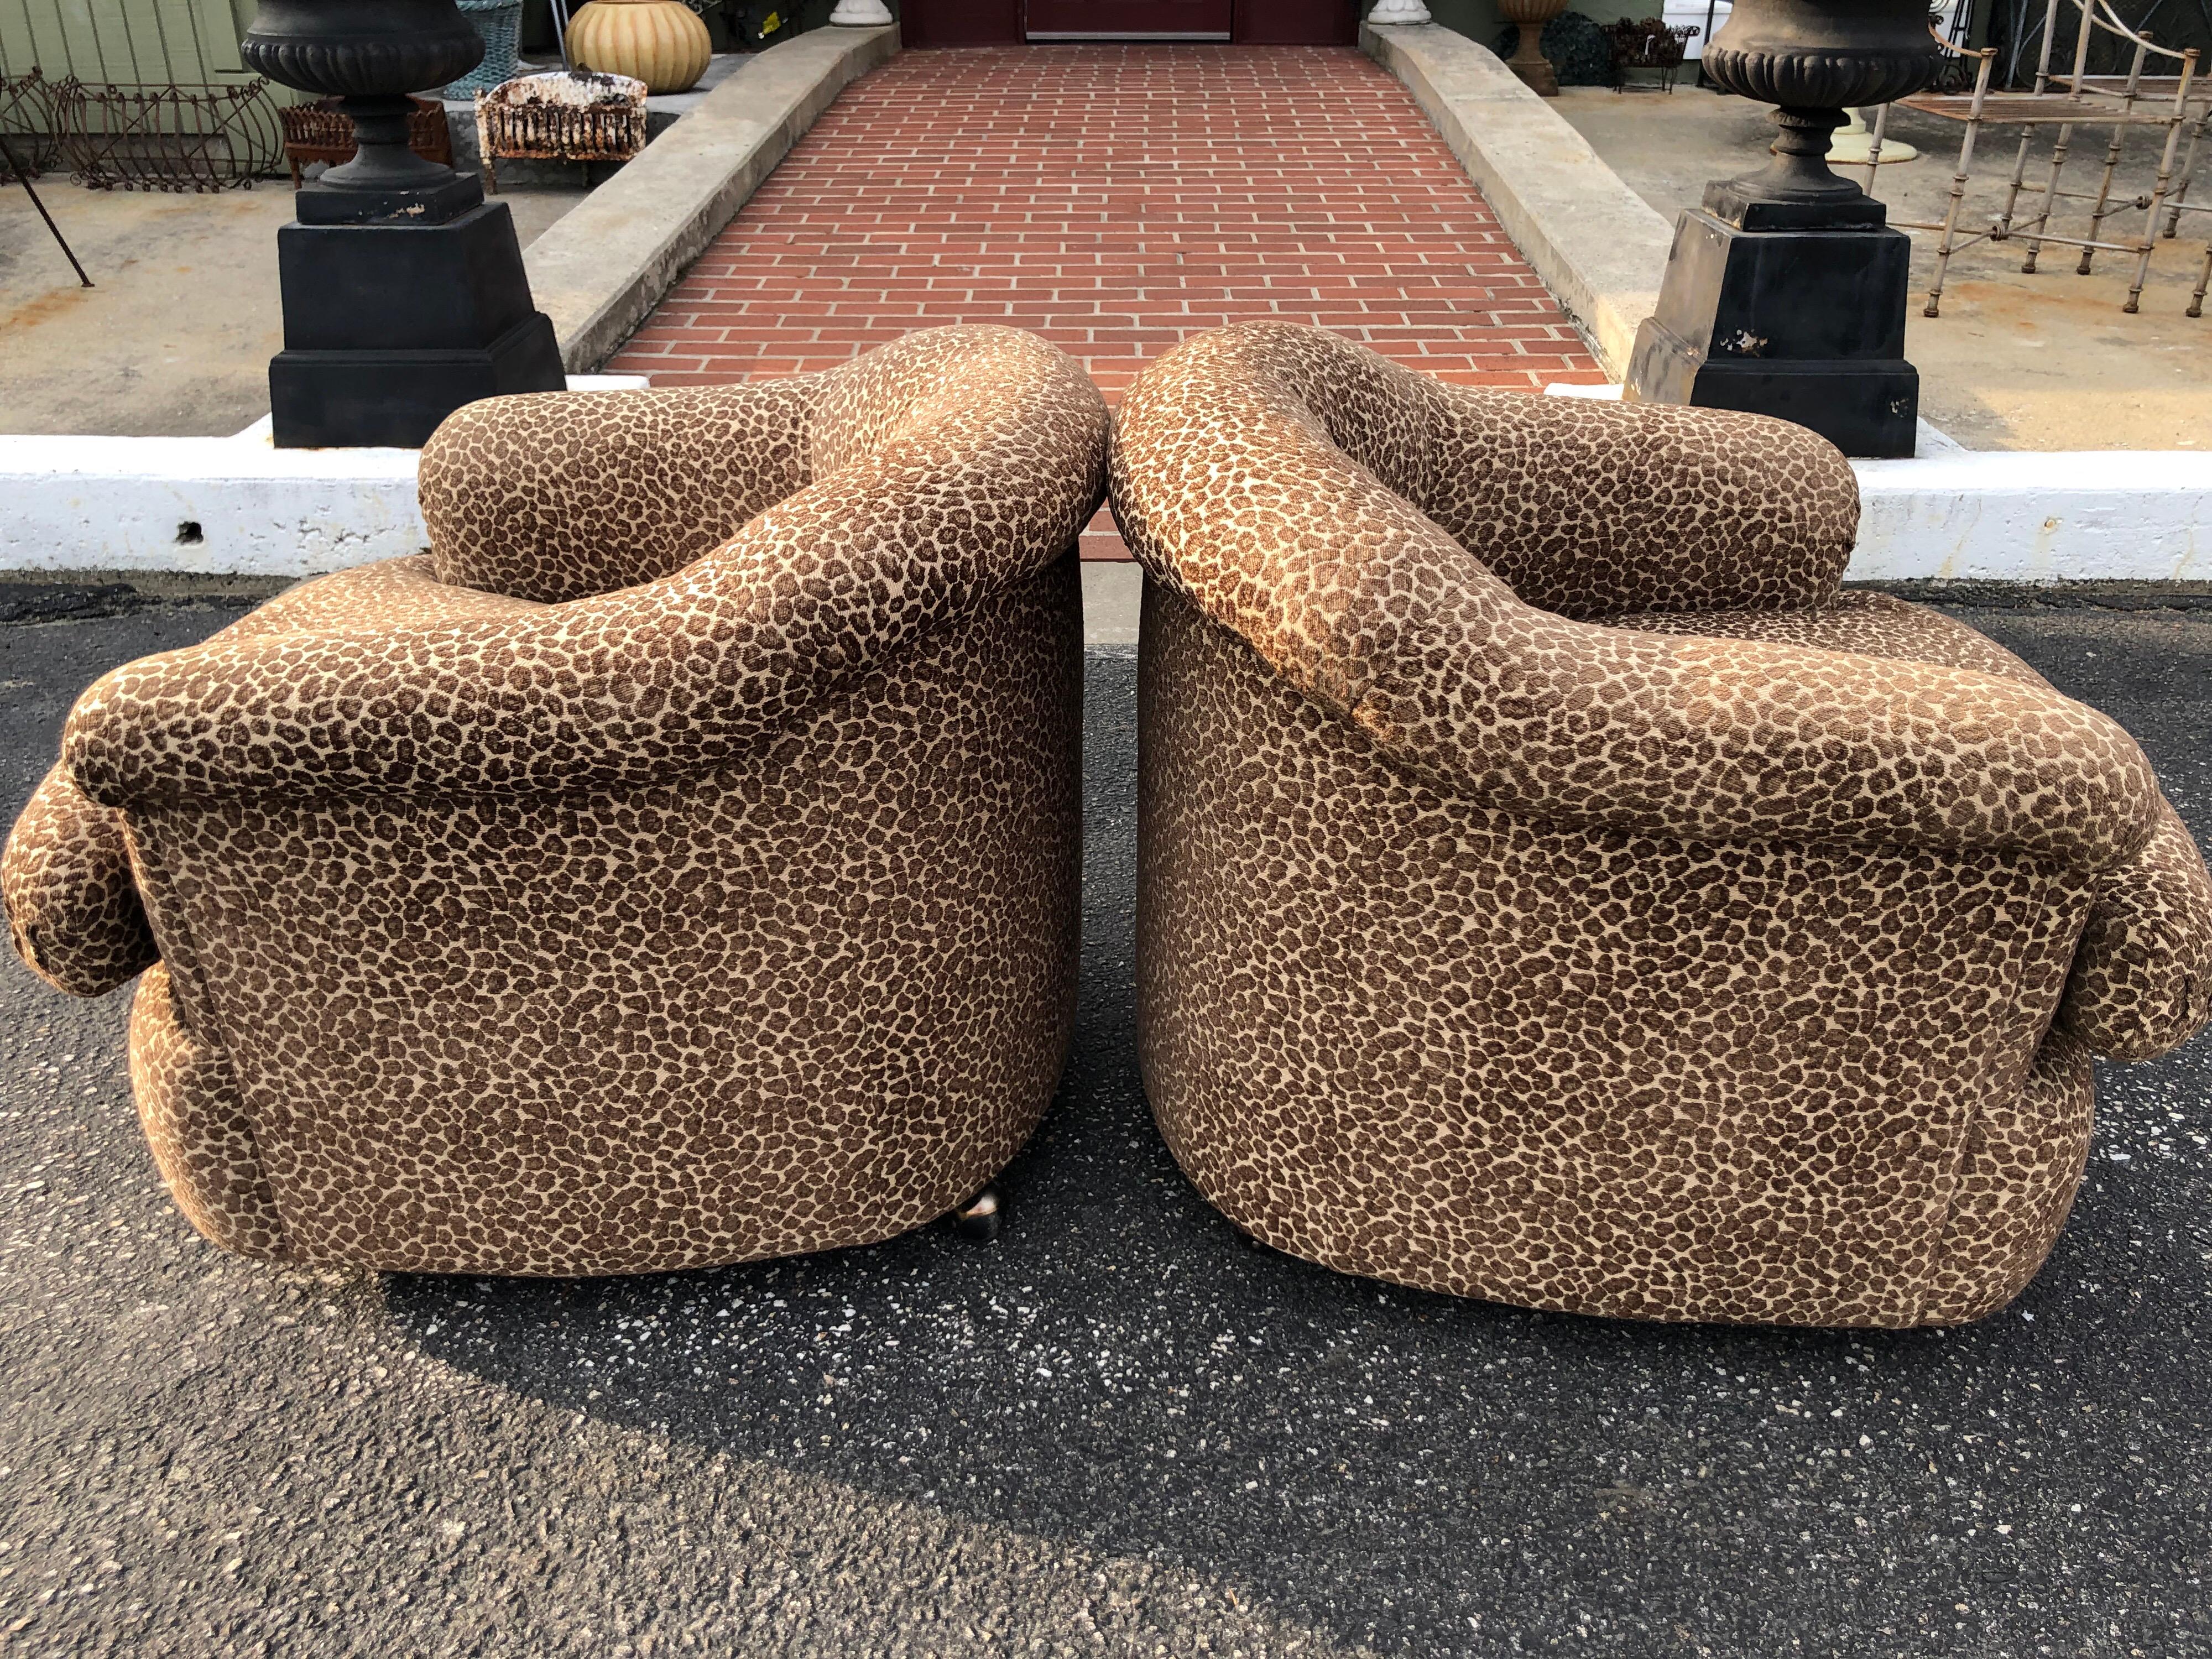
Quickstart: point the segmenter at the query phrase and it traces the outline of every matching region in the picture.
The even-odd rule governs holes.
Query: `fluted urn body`
[[[1738,0],[1727,22],[1704,50],[1705,73],[1731,92],[1778,106],[1773,118],[1781,131],[1771,150],[1775,159],[1764,171],[1713,187],[1741,202],[1838,205],[1865,199],[1857,186],[1831,173],[1824,159],[1832,131],[1846,122],[1846,107],[1887,103],[1928,86],[1936,72],[1941,52],[1929,29],[1926,0]]]
[[[281,84],[325,96],[337,96],[355,127],[358,147],[355,160],[327,171],[321,182],[331,191],[361,193],[366,212],[378,216],[404,209],[406,196],[442,198],[454,195],[459,182],[451,168],[414,155],[408,144],[409,94],[457,79],[482,60],[483,41],[451,0],[263,0],[251,28],[240,41],[240,58],[248,67]],[[440,199],[439,207],[448,212],[471,204]]]

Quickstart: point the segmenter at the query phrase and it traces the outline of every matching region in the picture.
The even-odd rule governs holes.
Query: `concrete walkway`
[[[1354,50],[1098,46],[906,53],[844,92],[609,367],[667,386],[787,374],[831,366],[919,326],[990,321],[1033,329],[1077,356],[1111,399],[1152,359],[1187,334],[1258,316],[1322,325],[1449,380],[1534,390],[1549,380],[1602,379],[1578,337],[1402,86]],[[1085,544],[1088,557],[1120,550],[1103,520]]]

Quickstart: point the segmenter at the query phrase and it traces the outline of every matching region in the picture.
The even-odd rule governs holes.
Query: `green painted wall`
[[[89,82],[164,82],[224,85],[245,75],[237,44],[256,7],[256,0],[0,0],[0,73],[15,76],[38,67],[49,81],[71,75]]]

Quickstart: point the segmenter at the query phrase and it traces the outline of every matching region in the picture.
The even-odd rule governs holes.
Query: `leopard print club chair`
[[[2134,742],[1972,629],[1886,597],[1838,591],[1857,522],[1854,478],[1833,449],[1801,428],[1750,416],[1447,388],[1318,331],[1255,324],[1192,339],[1148,370],[1117,410],[1110,469],[1115,517],[1150,577],[1142,622],[1139,995],[1143,1078],[1166,1140],[1202,1194],[1260,1240],[1339,1270],[1534,1307],[1649,1319],[1899,1326],[1972,1321],[2018,1293],[2051,1248],[2082,1171],[2091,1124],[2090,1055],[2154,1056],[2199,1027],[2212,991],[2212,881]]]
[[[131,1021],[131,1069],[148,1139],[180,1208],[216,1244],[263,1260],[473,1273],[594,1274],[692,1267],[875,1241],[940,1216],[974,1194],[1024,1142],[1054,1091],[1070,1032],[1079,939],[1080,605],[1073,542],[1103,493],[1104,405],[1079,369],[1042,342],[1008,329],[921,333],[831,373],[712,390],[550,395],[475,404],[439,429],[421,465],[432,550],[297,586],[203,645],[132,663],[88,690],[5,855],[5,897],[18,951],[62,990],[96,996],[143,970]]]

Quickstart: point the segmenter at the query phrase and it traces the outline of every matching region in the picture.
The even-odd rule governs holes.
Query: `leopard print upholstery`
[[[1140,646],[1139,1019],[1144,1081],[1164,1137],[1200,1192],[1258,1239],[1335,1269],[1539,1308],[1650,1319],[1897,1327],[1970,1321],[2005,1304],[2036,1272],[2068,1213],[2090,1135],[2090,1049],[2136,1057],[2181,1042],[2206,1019],[2212,886],[2134,742],[1970,629],[1891,599],[1838,592],[1856,522],[1856,486],[1839,456],[1802,428],[1732,413],[1551,400],[1439,386],[1316,330],[1256,323],[1192,338],[1146,371],[1116,410],[1109,469],[1115,517],[1148,575]]]
[[[872,1242],[943,1215],[980,1188],[1027,1139],[1054,1089],[1071,1029],[1079,924],[1080,592],[1073,544],[1103,495],[1104,404],[1069,359],[1018,331],[967,327],[922,333],[820,376],[702,391],[517,397],[469,405],[438,431],[422,465],[432,550],[303,584],[200,646],[127,665],[93,686],[73,711],[58,767],[10,840],[4,892],[19,950],[61,989],[97,994],[145,967],[132,1018],[132,1072],[149,1145],[182,1211],[215,1243],[264,1260],[472,1273],[586,1274],[683,1268]]]
[[[141,905],[121,821],[87,801],[63,767],[56,765],[34,793],[0,858],[0,890],[4,890],[12,942],[21,958],[55,987],[76,996],[100,996],[131,980],[159,958]]]
[[[2170,1050],[2212,1016],[2212,933],[2204,919],[2212,914],[2212,877],[2197,847],[2170,804],[2163,803],[2153,838],[2141,854],[2106,873],[2088,915],[2059,1015],[2064,1028],[2096,1053],[2120,1060],[2151,1060]]]

